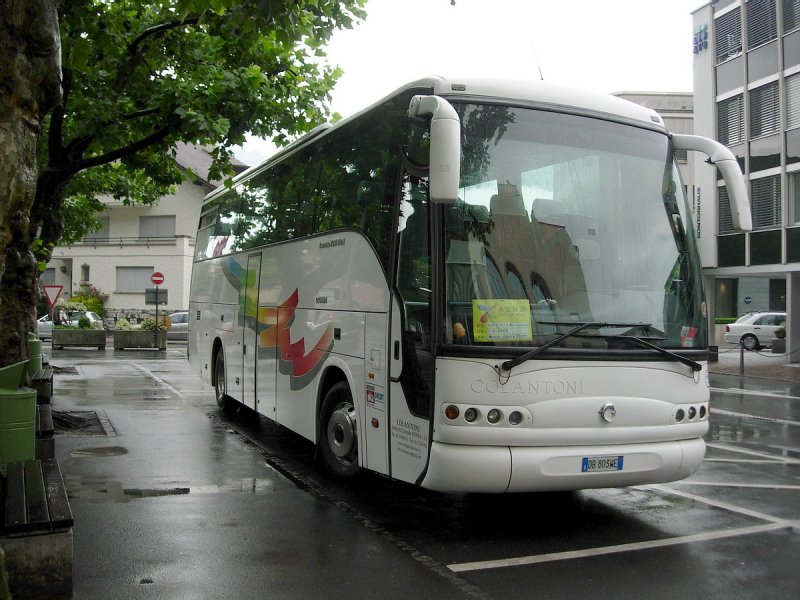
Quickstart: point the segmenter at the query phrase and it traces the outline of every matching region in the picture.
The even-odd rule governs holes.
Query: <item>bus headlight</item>
[[[468,422],[472,423],[477,419],[478,413],[477,409],[471,407],[467,409],[464,413],[464,419]]]
[[[491,409],[487,414],[487,421],[492,424],[495,424],[499,422],[503,414],[497,409]]]

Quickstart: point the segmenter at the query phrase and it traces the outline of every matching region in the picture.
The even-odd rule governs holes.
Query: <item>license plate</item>
[[[623,470],[623,456],[597,456],[593,457],[583,457],[582,462],[581,471],[585,473],[588,472],[602,472],[619,471]]]

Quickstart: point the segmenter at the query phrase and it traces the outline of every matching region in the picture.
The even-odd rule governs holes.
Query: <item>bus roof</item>
[[[414,81],[402,86],[373,104],[333,125],[324,123],[236,177],[234,183],[246,179],[269,164],[273,163],[314,139],[358,118],[365,113],[407,90],[418,88],[431,88],[434,94],[451,99],[478,99],[503,101],[559,110],[569,110],[583,114],[627,122],[655,129],[666,131],[661,117],[653,110],[615,96],[539,81],[532,81],[471,78],[448,78],[433,76]],[[221,187],[211,192],[205,200],[209,200],[225,189]]]

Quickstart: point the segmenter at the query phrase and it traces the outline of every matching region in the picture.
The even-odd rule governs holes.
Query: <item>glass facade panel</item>
[[[781,230],[774,230],[750,233],[750,265],[757,265],[781,264]]]
[[[784,68],[787,69],[793,66],[800,64],[800,31],[795,31],[795,32],[784,37],[783,40]]]
[[[786,131],[786,162],[789,164],[800,162],[800,129]]]
[[[754,229],[781,226],[781,187],[780,176],[776,175],[751,181],[750,187],[751,205],[751,210]]]
[[[781,137],[777,135],[761,138],[750,143],[750,168],[751,172],[755,172],[771,168],[780,167],[781,159]]]
[[[718,235],[733,233],[734,231],[729,200],[726,187],[718,187]]]
[[[783,31],[788,32],[800,26],[800,0],[782,0]]]
[[[740,143],[744,140],[744,118],[743,95],[738,95],[734,97],[718,102],[718,138],[721,143],[729,146]]]
[[[789,223],[800,224],[800,171],[787,174],[789,200],[790,214]]]
[[[786,248],[787,262],[792,263],[800,262],[800,227],[786,228]]]
[[[779,96],[778,87],[778,82],[775,81],[751,90],[750,91],[750,133],[751,137],[757,137],[777,132],[780,127]]]
[[[723,94],[743,86],[744,78],[744,58],[741,57],[731,60],[717,66],[715,70],[716,74],[717,94]]]
[[[745,234],[729,235],[717,237],[718,255],[718,263],[719,267],[745,266]]]
[[[774,41],[768,44],[751,51],[747,53],[748,75],[748,82],[751,83],[775,74],[779,71],[778,57],[779,59],[777,42]]]

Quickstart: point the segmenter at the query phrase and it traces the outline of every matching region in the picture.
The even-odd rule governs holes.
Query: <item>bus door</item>
[[[258,384],[257,378],[258,364],[258,332],[259,328],[258,309],[258,304],[261,264],[261,254],[253,254],[248,257],[245,283],[242,289],[243,298],[240,299],[244,315],[242,347],[243,361],[242,388],[242,403],[254,410],[258,410],[256,392]]]

